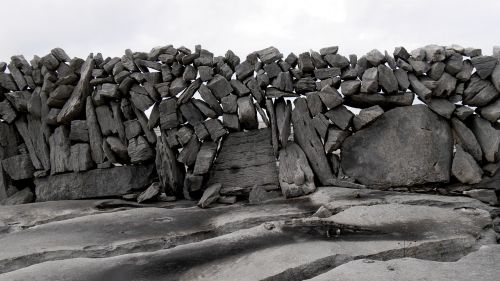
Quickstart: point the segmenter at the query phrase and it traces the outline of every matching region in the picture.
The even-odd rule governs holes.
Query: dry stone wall
[[[240,58],[230,50],[223,56],[217,56],[197,45],[194,50],[167,45],[144,52],[125,51],[121,58],[90,54],[86,59],[72,58],[59,47],[42,57],[35,56],[29,63],[23,55],[12,56],[9,63],[0,62],[0,199],[6,204],[29,202],[35,197],[39,200],[75,199],[105,196],[119,196],[143,189],[156,180],[146,197],[153,197],[161,187],[166,196],[201,200],[200,205],[207,206],[214,202],[232,203],[241,197],[259,201],[282,194],[289,198],[313,192],[318,185],[389,188],[419,186],[438,183],[495,200],[495,177],[498,166],[500,102],[500,50],[495,47],[493,56],[482,55],[481,49],[430,45],[409,52],[403,47],[396,47],[392,53],[373,50],[362,56],[339,54],[336,45],[318,50],[284,56],[277,48],[269,47]],[[360,108],[359,114],[352,113],[352,108]]]

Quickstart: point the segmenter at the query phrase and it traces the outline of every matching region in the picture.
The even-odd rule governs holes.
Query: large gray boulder
[[[370,126],[355,133],[344,141],[341,151],[341,163],[344,173],[365,185],[378,187],[397,186],[408,186],[428,183],[449,181],[452,156],[453,139],[450,127],[446,120],[433,113],[426,105],[415,105],[413,106],[396,108],[386,112]]]
[[[115,167],[107,169],[96,169],[84,172],[59,174],[43,178],[36,178],[35,183],[36,189],[35,189],[37,201],[63,200],[93,198],[115,196],[123,195],[135,190],[140,190],[148,186],[153,181],[152,177],[154,165],[149,164],[147,165],[142,165]]]

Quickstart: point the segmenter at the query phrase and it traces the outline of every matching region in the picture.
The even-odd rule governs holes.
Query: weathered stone
[[[89,135],[88,131],[87,122],[86,120],[72,120],[71,123],[70,135],[69,136],[70,140],[77,142],[89,142]]]
[[[174,151],[170,147],[167,141],[167,137],[162,133],[162,135],[158,137],[156,145],[156,158],[155,160],[157,173],[164,191],[168,195],[183,196],[183,186],[185,171],[184,165],[183,165],[177,161],[177,157]]]
[[[362,82],[360,91],[363,93],[374,93],[378,92],[379,85],[378,82],[378,70],[375,66],[366,70],[365,71],[362,76]]]
[[[483,172],[472,156],[463,150],[461,146],[456,146],[456,151],[453,160],[451,172],[459,181],[465,184],[475,184],[480,182],[482,177]]]
[[[353,119],[353,123],[355,130],[359,130],[366,126],[370,124],[378,118],[384,113],[384,111],[380,106],[376,105],[368,108],[362,109]]]
[[[472,189],[474,190],[463,191],[464,194],[473,198],[492,205],[498,205],[498,198],[494,190],[488,189]]]
[[[456,137],[457,137],[457,141],[463,149],[475,158],[475,160],[479,162],[482,161],[483,154],[480,146],[474,134],[466,125],[456,118],[451,118],[451,124]]]
[[[283,54],[279,52],[280,51],[276,48],[272,46],[267,48],[266,48],[256,52],[256,53],[260,60],[261,61],[266,64],[268,64],[283,58]]]
[[[455,109],[455,105],[446,99],[438,98],[434,98],[427,100],[426,103],[429,107],[431,109],[438,114],[448,119],[450,119]]]
[[[305,153],[312,167],[311,167],[321,184],[326,185],[334,177],[324,151],[323,145],[312,124],[312,120],[308,111],[305,99],[299,98],[294,101],[295,107],[292,112],[292,121],[294,129],[294,136],[295,140]]]
[[[121,141],[118,137],[112,136],[108,136],[105,141],[109,146],[113,154],[113,155],[118,158],[116,160],[120,163],[125,163],[129,162],[129,158],[128,154],[127,145]]]
[[[92,158],[96,164],[100,164],[104,162],[104,153],[102,147],[103,140],[101,130],[100,130],[95,109],[91,97],[87,97],[86,104],[86,119],[88,132],[88,136],[90,145]]]
[[[177,78],[175,78],[170,85],[169,91],[172,96],[175,96],[180,93],[185,89],[186,89],[188,85],[186,81],[183,79],[179,77]]]
[[[300,71],[304,73],[306,73],[313,72],[313,71],[315,68],[309,52],[304,52],[299,55],[298,62],[298,66]]]
[[[242,97],[238,98],[237,102],[238,106],[238,115],[241,126],[244,129],[250,130],[257,129],[258,127],[258,122],[256,114],[255,106],[254,106],[252,97],[250,96],[245,96],[247,97]]]
[[[224,113],[223,116],[223,123],[224,127],[228,129],[230,131],[240,131],[241,129],[239,121],[238,116],[237,114],[230,114]]]
[[[458,106],[454,112],[454,116],[455,114],[459,119],[463,121],[465,120],[474,113],[474,109],[471,108],[466,106]]]
[[[49,97],[47,100],[47,104],[51,107],[62,108],[65,104],[67,100],[71,95],[74,89],[74,86],[70,85],[60,85],[52,92],[51,92]]]
[[[288,71],[286,72],[280,72],[277,77],[278,78],[274,79],[272,85],[278,89],[282,91],[288,92],[292,92],[293,90],[293,81],[291,76],[289,72]]]
[[[69,130],[63,125],[56,128],[54,132],[49,139],[50,153],[50,157],[51,175],[67,172],[72,170],[72,167],[70,167],[70,159],[71,153],[70,149]]]
[[[201,198],[198,203],[198,206],[202,208],[207,208],[212,204],[216,202],[220,196],[220,192],[223,184],[217,183],[214,184],[210,185],[204,192]]]
[[[207,141],[202,144],[199,152],[198,153],[194,167],[193,174],[196,175],[202,175],[208,173],[212,166],[213,161],[217,152],[218,143],[214,142]]]
[[[196,107],[205,117],[212,118],[218,118],[219,115],[206,103],[204,101],[197,99],[192,99],[191,101]],[[150,115],[150,119],[151,121],[151,117]]]
[[[201,86],[202,82],[200,79],[196,79],[191,83],[189,85],[182,93],[179,97],[177,101],[178,104],[189,102],[195,93],[199,88]]]
[[[101,88],[101,89],[98,90],[100,95],[110,99],[114,99],[119,97],[118,86],[116,84],[104,83]]]
[[[317,115],[318,114],[323,112],[323,105],[318,93],[319,92],[311,92],[306,94],[306,98],[308,107],[310,112],[313,117]]]
[[[37,201],[67,200],[91,198],[115,196],[120,196],[143,188],[152,182],[153,164],[142,165],[115,167],[107,169],[96,169],[78,173],[69,173],[57,175],[52,175],[48,177],[35,179],[35,189]]]
[[[323,68],[319,69],[315,69],[314,72],[314,76],[318,79],[322,80],[338,76],[342,73],[341,72],[339,68]]]
[[[332,127],[328,129],[328,134],[326,138],[325,145],[324,145],[326,153],[331,153],[339,149],[340,149],[341,146],[344,140],[349,136],[350,136],[350,132],[349,131],[341,130],[335,127]]]
[[[161,186],[159,182],[154,182],[144,191],[137,197],[137,202],[140,203],[156,200],[155,199],[160,195],[161,191]]]
[[[349,60],[345,57],[341,55],[337,54],[328,54],[326,55],[325,55],[324,59],[330,66],[342,69],[348,67],[350,64]]]
[[[305,195],[314,192],[316,188],[314,181],[314,175],[309,165],[305,154],[299,146],[293,142],[289,142],[284,148],[280,150],[279,180],[282,193],[287,198],[295,197]]]
[[[394,93],[398,91],[398,81],[392,70],[388,67],[384,65],[379,65],[377,69],[378,71],[378,83],[384,91],[385,92],[390,94]]]
[[[92,159],[90,147],[88,143],[77,143],[79,144],[72,145],[70,151],[70,156],[69,165],[72,171],[76,172],[80,172],[88,170],[94,167],[94,163]]]
[[[343,100],[342,96],[339,94],[337,90],[329,86],[324,86],[319,93],[320,98],[327,108],[330,109],[334,108],[342,104]]]
[[[497,98],[500,94],[491,83],[487,82],[485,85],[485,87],[481,89],[478,93],[472,96],[468,95],[467,95],[469,88],[466,89],[465,96],[463,103],[464,104],[474,106],[485,106],[493,100]]]
[[[206,85],[202,84],[199,88],[198,91],[201,97],[206,103],[210,105],[210,106],[218,115],[222,115],[223,111],[217,99]]]
[[[472,65],[473,65],[481,79],[485,79],[491,75],[496,66],[498,62],[498,59],[492,56],[476,56],[471,58]]]
[[[33,178],[34,168],[30,158],[28,154],[21,154],[23,155],[18,155],[7,158],[2,160],[2,166],[4,171],[8,174],[11,179],[16,180],[21,180],[26,179]]]
[[[150,108],[155,102],[149,95],[146,90],[138,90],[142,88],[136,88],[130,91],[130,99],[134,106],[141,110],[142,111],[144,111]]]
[[[8,206],[24,204],[31,203],[35,200],[34,195],[30,188],[25,188],[22,190],[17,192],[0,203],[3,205]]]
[[[160,106],[160,126],[162,130],[166,130],[177,127],[179,124],[178,114],[177,109],[177,99],[175,98],[169,98],[171,99],[166,99],[161,101]]]
[[[430,45],[428,45],[424,47],[424,49],[426,53],[426,58],[428,61],[435,62],[443,61],[446,58],[445,49],[443,46],[439,46],[434,44]]]
[[[90,81],[93,67],[94,69],[94,61],[92,57],[93,56],[89,56],[83,65],[81,69],[80,79],[75,87],[71,96],[62,109],[57,118],[58,123],[68,123],[75,118],[80,115],[85,106],[86,99],[89,95],[91,91]]]
[[[361,85],[361,81],[357,80],[346,80],[341,82],[341,91],[344,96],[349,96],[354,95],[359,93]]]
[[[390,110],[385,113],[371,125],[348,138],[344,142],[341,149],[341,163],[343,171],[349,176],[354,178],[363,184],[371,186],[408,186],[430,182],[448,182],[451,167],[452,149],[453,142],[450,128],[445,120],[441,119],[424,105],[417,105],[409,107],[403,107]]]
[[[432,91],[425,86],[414,74],[410,73],[408,75],[409,82],[414,92],[418,95],[420,99],[425,101],[429,99],[432,93]]]
[[[375,49],[372,50],[366,54],[366,58],[369,63],[374,66],[377,66],[384,63],[385,61],[385,56],[379,50]]]
[[[184,187],[185,191],[183,192],[193,192],[201,190],[203,186],[204,177],[201,175],[194,175],[190,173],[187,173],[184,180]]]
[[[181,105],[180,105],[179,109],[182,115],[188,123],[193,124],[195,124],[203,121],[205,118],[199,109],[191,102],[188,102]]]
[[[238,105],[237,102],[238,96],[233,94],[229,94],[221,99],[221,103],[222,107],[224,113],[237,113],[238,109]]]
[[[226,96],[232,92],[233,90],[230,83],[222,76],[218,74],[216,75],[215,75],[213,79],[208,82],[207,86],[215,96],[219,99],[220,99]]]
[[[247,78],[253,76],[254,70],[254,65],[249,62],[245,60],[246,61],[244,61],[235,67],[235,70],[236,76],[238,80],[243,81]]]
[[[267,191],[264,187],[256,185],[254,185],[250,191],[248,195],[248,200],[250,204],[261,204],[267,201],[273,200],[279,198],[280,194],[276,191]]]
[[[278,175],[273,148],[271,144],[271,132],[269,128],[243,132],[229,133],[222,143],[219,153],[211,170],[208,185],[217,183],[221,183],[223,187],[221,194],[232,195],[243,194],[247,194],[254,185],[263,186],[268,190],[277,189],[279,185],[278,180]]]
[[[329,47],[325,47],[320,49],[320,54],[323,56],[330,54],[336,54],[338,51],[338,46],[331,46]]]
[[[188,166],[193,166],[195,163],[197,155],[201,145],[196,136],[193,135],[189,141],[183,148],[179,154],[177,158],[178,161]]]
[[[342,130],[346,130],[351,124],[352,118],[353,120],[354,114],[350,111],[344,106],[338,106],[326,112],[325,115],[327,117],[336,125]]]
[[[14,80],[11,74],[0,72],[0,86],[8,90],[15,91],[19,90],[18,89],[17,85]]]
[[[316,87],[316,83],[314,79],[310,77],[303,77],[298,80],[295,86],[295,91],[299,94],[304,94],[308,92],[314,91]]]
[[[489,162],[496,162],[498,159],[498,154],[500,142],[500,136],[495,128],[487,120],[483,119],[476,115],[473,114],[470,127],[480,145],[485,159]]]
[[[23,90],[27,88],[27,84],[26,80],[20,70],[16,67],[14,63],[12,63],[12,62],[8,64],[8,68],[12,77],[16,84],[18,89],[22,91]]]
[[[117,133],[117,130],[115,122],[111,111],[108,105],[102,105],[97,107],[96,106],[95,112],[96,111],[97,120],[98,120],[101,131],[104,136],[108,136]]]
[[[213,141],[217,141],[218,140],[227,133],[226,129],[223,126],[223,125],[219,119],[209,119],[203,122]]]
[[[127,151],[130,158],[130,162],[134,164],[146,162],[154,158],[154,152],[147,140],[142,136],[138,136],[138,137],[130,139],[128,145]]]
[[[490,104],[486,106],[479,108],[478,110],[481,116],[487,120],[493,123],[495,123],[500,117],[500,99],[497,99],[497,100]]]
[[[312,118],[312,124],[318,134],[321,138],[321,139],[325,140],[328,130],[329,124],[330,126],[330,121],[322,114],[321,113]]]

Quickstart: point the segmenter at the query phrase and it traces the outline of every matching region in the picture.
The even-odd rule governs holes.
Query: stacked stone
[[[6,136],[2,142],[3,175],[3,198],[10,182],[70,172],[80,172],[119,165],[137,165],[155,161],[159,182],[166,194],[180,198],[197,198],[206,190],[212,193],[202,197],[212,201],[235,202],[235,196],[250,196],[255,189],[254,198],[279,188],[287,198],[314,192],[316,184],[353,187],[410,185],[450,181],[449,173],[464,184],[477,184],[482,181],[483,175],[494,176],[498,167],[499,136],[496,123],[500,117],[500,67],[497,56],[483,56],[480,49],[431,45],[409,52],[403,47],[396,47],[392,55],[374,49],[361,57],[339,55],[337,45],[318,50],[285,56],[273,46],[251,53],[243,61],[230,50],[223,56],[217,56],[198,45],[193,50],[169,45],[154,48],[149,52],[134,52],[126,50],[124,56],[104,59],[101,54],[91,55],[85,60],[69,57],[62,49],[56,48],[42,58],[36,56],[29,64],[23,56],[13,56],[10,64],[0,63],[0,115]],[[443,152],[423,159],[428,162],[409,161],[408,171],[417,163],[422,166],[413,176],[403,173],[389,177],[377,172],[365,173],[378,165],[362,155],[354,157],[356,144],[368,145],[361,136],[377,133],[375,128],[401,132],[394,127],[402,124],[420,132],[422,145],[443,145]],[[424,108],[393,110],[413,104],[415,96],[428,106]],[[442,136],[443,141],[428,138],[426,131]],[[350,111],[350,107],[362,109],[356,116]],[[279,173],[272,163],[274,158],[279,160]],[[432,170],[436,173],[426,179],[422,175]],[[159,127],[160,135],[155,135],[153,129]],[[404,119],[406,114],[419,120]],[[143,113],[151,108],[150,118]],[[245,149],[257,152],[250,156]],[[264,191],[253,186],[265,187]]]

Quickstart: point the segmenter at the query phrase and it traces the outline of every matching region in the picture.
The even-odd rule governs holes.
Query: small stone
[[[362,109],[353,119],[353,123],[355,130],[359,130],[364,127],[370,124],[374,121],[384,113],[384,111],[380,106],[376,105],[368,108]]]
[[[373,67],[366,70],[365,71],[362,76],[362,82],[360,91],[364,93],[374,93],[378,92],[379,85],[378,82],[378,69],[377,67]]]
[[[349,131],[341,130],[335,127],[332,127],[328,129],[328,135],[326,139],[324,147],[325,147],[325,151],[328,153],[332,153],[341,147],[342,144],[345,139],[349,136],[350,136],[350,132]]]
[[[242,81],[249,77],[253,76],[254,70],[254,65],[247,61],[245,61],[236,66],[235,70],[236,74],[236,78],[241,81]]]
[[[222,187],[223,186],[219,183],[215,183],[217,184],[213,184],[206,189],[198,203],[198,206],[202,208],[207,208],[212,204],[217,201],[220,196],[220,194],[219,193]]]
[[[349,60],[345,57],[341,55],[337,54],[326,54],[324,58],[330,66],[335,67],[342,69],[348,67],[350,64]]]
[[[329,54],[337,54],[339,48],[337,47],[339,46],[331,46],[329,47],[325,47],[320,49],[320,54],[323,56],[325,56]]]
[[[159,182],[154,182],[144,191],[137,197],[137,202],[140,203],[141,203],[154,200],[157,196],[158,197],[161,191],[161,186]]]
[[[446,99],[436,98],[434,98],[427,101],[426,102],[430,109],[437,113],[438,114],[448,119],[450,119],[455,109],[455,105]]]
[[[492,205],[497,205],[498,203],[498,198],[494,190],[488,189],[475,189],[463,192],[464,194],[473,198],[489,204]]]
[[[100,95],[107,98],[114,99],[119,97],[118,87],[119,86],[115,84],[105,83],[101,86],[103,87],[99,90],[98,90]]]
[[[424,47],[426,54],[426,59],[429,61],[434,62],[443,61],[446,57],[445,53],[445,49],[443,46],[433,45],[428,45]]]
[[[17,192],[0,203],[0,205],[10,206],[15,205],[17,205],[31,203],[34,201],[34,195],[30,188],[25,188],[22,190]]]
[[[461,146],[456,146],[456,150],[455,155],[453,159],[452,168],[451,170],[453,175],[461,182],[467,184],[475,184],[480,182],[482,177],[483,172],[472,156],[463,150]]]
[[[476,68],[476,72],[477,72],[481,79],[485,79],[491,75],[496,66],[498,62],[498,58],[491,56],[477,56],[471,58],[472,65]]]
[[[372,50],[366,54],[366,58],[369,63],[374,66],[377,66],[384,63],[385,61],[385,55],[380,52],[379,50],[375,49]]]
[[[354,115],[351,111],[344,106],[339,106],[337,107],[332,109],[325,113],[326,118],[327,117],[336,125],[342,130],[346,130],[350,125]]]
[[[207,84],[207,86],[216,97],[220,99],[226,96],[232,92],[233,90],[230,83],[222,76],[218,74]]]
[[[268,64],[276,61],[282,58],[283,58],[283,54],[279,52],[280,51],[276,48],[272,46],[267,48],[266,48],[256,52],[258,57],[263,63]]]
[[[298,63],[299,69],[302,73],[306,73],[313,72],[314,68],[315,68],[309,52],[304,52],[299,55]]]
[[[418,76],[420,76],[428,72],[431,68],[430,64],[424,61],[416,60],[410,60],[409,62],[413,69],[414,73]]]
[[[341,93],[345,96],[350,96],[359,93],[361,85],[361,81],[357,80],[346,80],[341,83]]]
[[[338,76],[342,73],[341,72],[339,68],[323,68],[319,69],[315,69],[314,72],[314,76],[318,79],[322,80]]]
[[[237,201],[237,197],[235,196],[220,196],[218,200],[217,199],[217,203],[224,204],[235,204]]]
[[[455,109],[454,114],[456,116],[461,120],[463,121],[465,120],[474,113],[474,109],[471,108],[466,106],[460,106]]]
[[[130,158],[130,162],[134,164],[142,163],[152,159],[154,158],[154,152],[149,143],[143,136],[138,136],[137,138],[133,138],[129,140],[127,151]]]
[[[410,55],[404,47],[396,47],[393,53],[394,58],[396,59],[400,58],[405,61],[409,59]]]
[[[377,69],[378,71],[378,82],[384,91],[385,92],[390,94],[398,91],[398,82],[392,70],[388,67],[384,65],[379,65]]]

